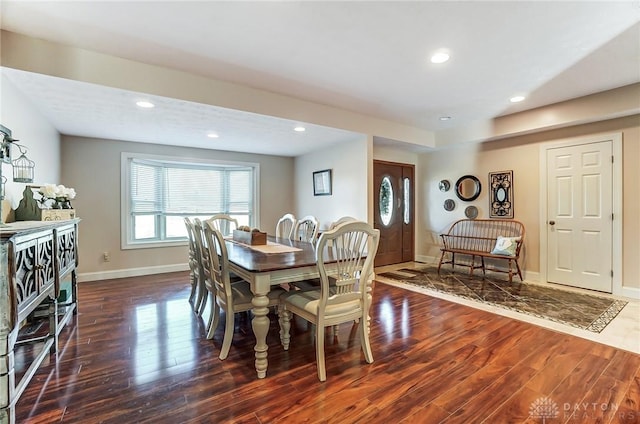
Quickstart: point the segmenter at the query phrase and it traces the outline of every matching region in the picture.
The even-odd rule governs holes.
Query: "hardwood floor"
[[[618,349],[490,313],[380,283],[375,286],[371,336],[375,363],[366,365],[352,324],[341,325],[337,338],[327,332],[327,382],[317,381],[312,330],[303,320],[292,320],[290,351],[284,352],[279,343],[277,319],[272,313],[269,337],[269,366],[266,379],[256,379],[250,321],[247,316],[236,317],[236,331],[228,359],[221,361],[217,358],[222,340],[222,322],[213,341],[205,340],[204,321],[194,315],[188,303],[189,285],[186,272],[79,284],[80,314],[61,334],[59,358],[41,367],[17,404],[17,423],[269,423],[477,423],[596,423],[640,423],[640,355]]]

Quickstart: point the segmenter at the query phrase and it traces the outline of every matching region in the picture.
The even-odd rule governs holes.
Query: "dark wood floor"
[[[338,337],[327,339],[327,382],[317,381],[312,330],[302,320],[293,323],[291,349],[286,353],[279,345],[277,321],[274,316],[267,341],[269,346],[269,366],[267,379],[255,379],[252,332],[247,316],[236,318],[236,330],[229,358],[221,362],[217,357],[222,339],[221,324],[213,342],[204,338],[204,322],[193,314],[187,301],[189,290],[186,272],[81,284],[79,316],[62,333],[57,361],[49,361],[40,369],[17,404],[17,423],[235,423],[435,423],[439,422],[468,423],[552,423],[640,423],[640,356],[635,354],[435,298],[378,283],[375,288],[371,336],[375,363],[366,365],[352,324],[341,325]]]

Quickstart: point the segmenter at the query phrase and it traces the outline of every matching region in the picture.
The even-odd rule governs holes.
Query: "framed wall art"
[[[328,170],[324,170],[313,172],[313,186],[314,196],[325,195],[332,195],[332,173],[331,169],[326,169]]]
[[[492,172],[489,173],[489,185],[490,189],[489,198],[490,203],[489,212],[490,218],[514,218],[513,197],[514,199],[513,184],[513,170],[508,171]]]

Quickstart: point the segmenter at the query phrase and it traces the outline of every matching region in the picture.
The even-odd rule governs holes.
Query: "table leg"
[[[252,327],[256,340],[256,344],[254,348],[255,354],[255,365],[258,378],[265,378],[268,365],[267,354],[268,347],[266,342],[266,338],[269,328],[270,322],[267,315],[269,310],[268,308],[269,300],[267,296],[270,289],[270,277],[265,278],[258,278],[253,282],[251,286],[254,296],[252,300],[254,317],[252,321]]]

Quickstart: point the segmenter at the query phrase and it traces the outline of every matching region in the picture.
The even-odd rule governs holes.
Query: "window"
[[[177,160],[166,157],[122,153],[122,160],[122,209],[123,248],[153,247],[182,244],[187,236],[183,218],[185,217],[205,219],[215,214],[224,213],[236,218],[240,225],[257,226],[257,188],[258,164],[187,160]]]

